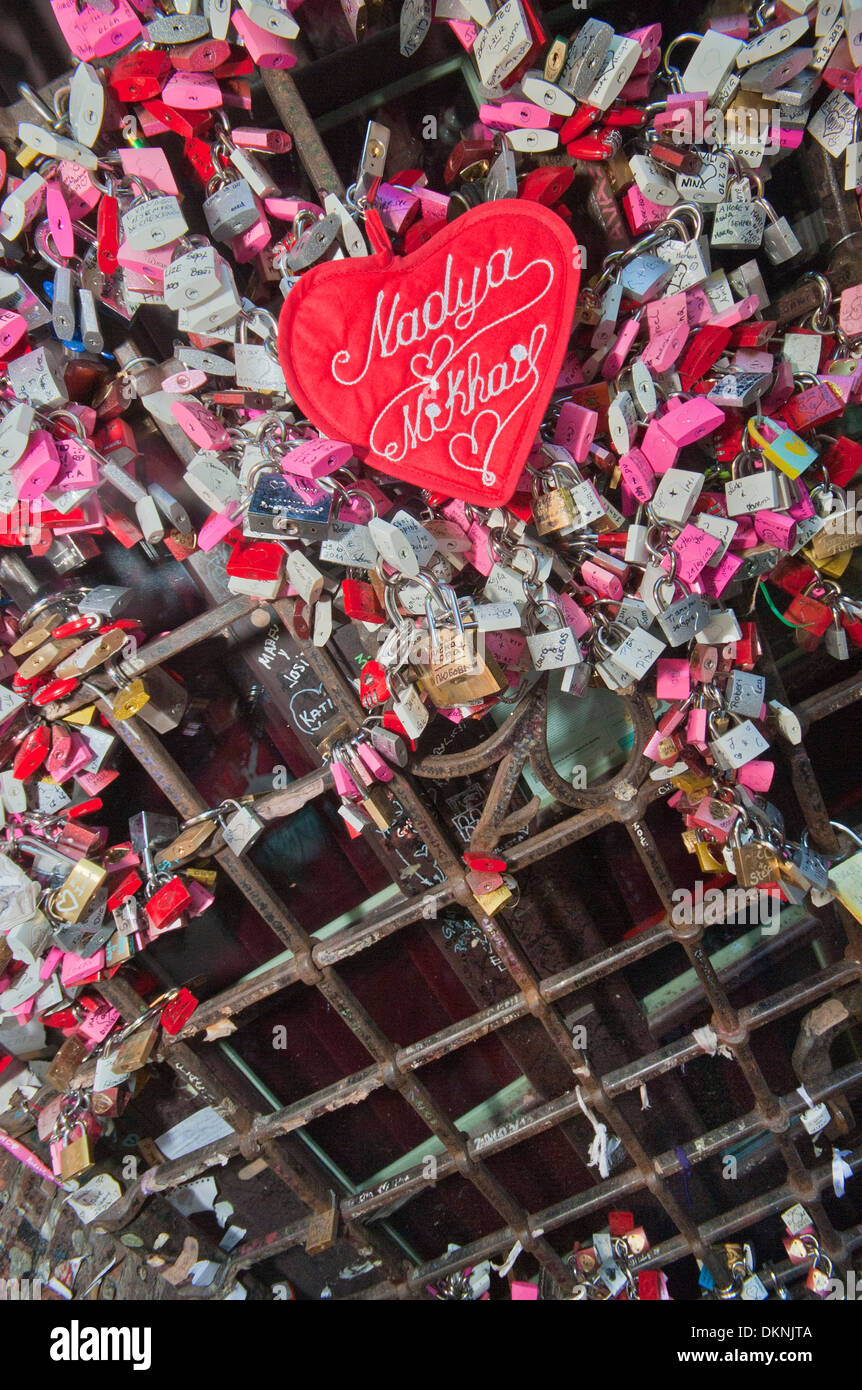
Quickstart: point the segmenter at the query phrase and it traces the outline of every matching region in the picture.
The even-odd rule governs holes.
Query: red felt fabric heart
[[[580,271],[578,245],[562,220],[540,204],[502,199],[471,210],[411,254],[396,259],[387,245],[372,256],[327,263],[305,272],[286,299],[279,323],[278,349],[289,392],[315,426],[329,436],[351,442],[360,458],[385,473],[482,506],[504,503],[514,491],[560,369],[572,328]],[[365,226],[380,248],[382,233],[372,212]]]

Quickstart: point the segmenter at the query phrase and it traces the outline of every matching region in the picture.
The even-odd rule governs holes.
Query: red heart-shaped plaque
[[[502,199],[471,210],[406,257],[394,258],[375,213],[369,214],[365,227],[378,249],[373,256],[326,263],[307,271],[288,295],[279,322],[279,356],[290,394],[314,425],[329,436],[351,442],[358,456],[382,472],[485,507],[507,501],[514,491],[560,369],[572,328],[580,271],[578,246],[564,222],[541,204]]]

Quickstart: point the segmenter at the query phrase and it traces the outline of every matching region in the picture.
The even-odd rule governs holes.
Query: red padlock
[[[196,1009],[198,1001],[188,989],[181,987],[175,997],[167,1002],[162,1012],[160,1022],[164,1031],[173,1036],[178,1034]]]
[[[97,264],[102,273],[112,277],[118,269],[119,231],[119,216],[117,200],[113,196],[105,194],[100,200],[97,216]]]
[[[142,885],[142,879],[132,870],[125,875],[115,890],[108,896],[106,905],[108,910],[112,911],[119,907],[122,903],[135,894]]]
[[[49,681],[31,696],[31,701],[34,706],[41,707],[55,701],[63,699],[77,688],[80,682],[75,678],[68,678]]]
[[[171,62],[166,53],[160,50],[148,50],[129,53],[120,58],[109,74],[109,86],[114,95],[122,102],[143,102],[158,95],[171,72]]]
[[[13,763],[13,779],[22,781],[34,774],[47,758],[51,748],[51,731],[48,725],[40,725],[27,735],[16,754]]]
[[[360,676],[360,701],[365,709],[371,709],[385,702],[392,697],[385,669],[379,661],[370,660],[363,666]]]
[[[178,918],[192,903],[192,897],[180,876],[174,876],[145,903],[145,912],[153,930],[159,931]]]
[[[372,585],[368,582],[347,577],[342,582],[342,596],[345,612],[348,617],[372,624],[383,624],[386,620],[386,614]]]

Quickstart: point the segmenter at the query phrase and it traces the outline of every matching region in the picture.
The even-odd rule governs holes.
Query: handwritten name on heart
[[[396,260],[385,248],[373,257],[327,264],[309,271],[287,297],[279,328],[279,352],[291,394],[318,428],[349,440],[368,463],[386,473],[486,505],[507,500],[513,492],[560,367],[571,329],[579,272],[577,245],[564,223],[542,206],[508,200],[473,209],[409,256]]]

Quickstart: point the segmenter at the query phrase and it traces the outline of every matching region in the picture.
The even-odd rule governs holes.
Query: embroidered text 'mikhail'
[[[375,419],[369,441],[374,453],[396,464],[412,450],[461,423],[465,427],[449,439],[449,457],[464,471],[482,473],[482,482],[491,486],[497,481],[491,465],[496,444],[515,415],[524,408],[539,384],[538,361],[549,332],[547,323],[535,323],[526,341],[512,343],[504,359],[488,360],[483,354],[483,337],[549,297],[555,279],[552,263],[540,257],[519,268],[513,266],[513,247],[496,249],[483,264],[452,280],[453,255],[447,257],[442,287],[431,292],[420,306],[404,309],[401,292],[379,291],[363,352],[341,350],[331,359],[332,379],[344,386],[357,386],[378,363],[421,344],[425,346],[411,357],[408,367],[415,380],[386,403]],[[359,375],[348,376],[351,362],[364,361]],[[481,323],[483,308],[493,316]],[[522,292],[513,296],[513,286]]]

